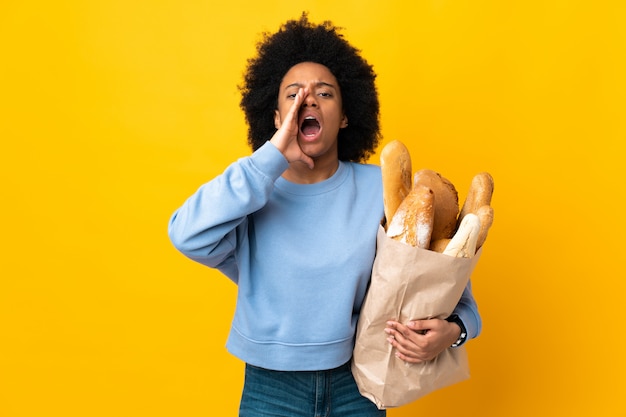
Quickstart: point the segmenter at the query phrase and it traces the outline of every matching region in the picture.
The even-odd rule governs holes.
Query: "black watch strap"
[[[456,342],[455,342],[450,346],[453,347],[458,347],[462,345],[467,339],[467,331],[465,327],[465,326],[460,318],[457,314],[452,314],[451,316],[446,319],[446,321],[455,323],[460,327],[461,331],[460,335]]]

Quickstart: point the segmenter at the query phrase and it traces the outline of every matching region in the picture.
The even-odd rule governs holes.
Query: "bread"
[[[387,227],[396,211],[402,202],[409,193],[412,187],[412,169],[410,153],[404,144],[397,140],[389,142],[382,150],[380,157],[381,169],[383,185],[383,193],[384,213]]]
[[[477,241],[477,251],[483,245],[487,237],[488,232],[493,222],[494,215],[494,211],[492,207],[488,205],[482,205],[475,213],[479,219],[481,224],[479,233]]]
[[[476,249],[477,251],[484,244],[490,227],[493,222],[493,207],[486,205],[479,208],[475,213],[480,223],[480,226],[477,238]],[[442,239],[431,241],[429,249],[439,253],[443,253],[452,239]]]
[[[431,237],[432,241],[447,238],[452,238],[457,226],[457,217],[459,212],[458,195],[457,191],[453,184],[438,173],[432,170],[427,169],[423,169],[416,172],[414,176],[414,187],[420,185],[426,186],[432,190],[434,194],[434,220],[433,229]]]
[[[476,245],[481,225],[477,215],[469,212],[462,221],[458,229],[442,254],[457,257],[471,258],[475,255],[477,246]]]
[[[492,176],[485,171],[474,176],[472,180],[465,200],[459,216],[458,223],[459,225],[466,214],[471,213],[476,214],[479,208],[486,205],[490,205],[494,188],[494,182]]]
[[[433,205],[434,201],[434,192],[426,186],[418,185],[412,188],[410,192],[400,205],[396,211],[388,226],[387,235],[394,239],[410,245],[424,249],[429,249],[435,214]]]
[[[464,217],[468,214],[472,213],[477,215],[480,221],[481,225],[480,231],[477,243],[477,250],[484,244],[489,230],[493,222],[494,209],[490,206],[494,190],[494,181],[491,175],[485,171],[474,176],[472,180],[465,200],[457,221],[458,225],[462,222]]]
[[[436,240],[432,240],[430,245],[429,248],[431,250],[442,254],[451,240],[450,238],[443,238]]]
[[[490,205],[494,187],[493,177],[485,171],[474,176],[463,206],[459,211],[458,192],[453,184],[437,172],[427,169],[421,169],[412,176],[412,165],[409,151],[401,141],[395,140],[390,142],[382,149],[380,158],[383,186],[384,219],[383,224],[389,237],[410,245],[443,253],[460,250],[464,256],[468,256],[471,249],[467,249],[467,242],[462,240],[471,238],[470,244],[474,246],[471,255],[483,245],[493,221],[493,209]],[[477,225],[478,231],[472,231]],[[464,220],[471,214],[470,219]]]

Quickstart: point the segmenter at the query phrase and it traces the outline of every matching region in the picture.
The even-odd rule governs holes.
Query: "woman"
[[[231,164],[224,173],[205,184],[173,214],[168,230],[173,244],[187,257],[223,272],[238,285],[237,305],[227,345],[229,351],[247,363],[239,416],[385,416],[385,412],[360,395],[349,368],[359,311],[369,282],[376,246],[376,234],[383,215],[382,184],[380,167],[361,163],[374,152],[379,140],[378,104],[374,70],[329,22],[314,26],[305,14],[298,20],[287,21],[275,34],[266,34],[258,46],[258,55],[249,61],[240,100],[249,126],[248,139],[254,153]],[[417,362],[431,359],[457,341],[464,332],[469,339],[480,333],[480,319],[469,286],[455,311],[454,320],[428,320],[399,323],[391,320],[385,334],[402,361]]]

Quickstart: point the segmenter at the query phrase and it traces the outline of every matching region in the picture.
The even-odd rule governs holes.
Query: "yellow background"
[[[484,334],[468,345],[473,374],[470,380],[436,392],[409,406],[389,412],[389,416],[626,416],[626,385],[623,245],[624,145],[626,137],[626,3],[619,1],[509,0],[307,1],[110,0],[37,2],[4,0],[0,8],[0,98],[2,255],[0,269],[0,417],[45,416],[235,416],[242,382],[242,364],[225,351],[224,345],[234,305],[235,286],[215,272],[187,260],[172,248],[165,233],[168,218],[187,196],[237,158],[248,154],[237,86],[261,31],[276,29],[280,23],[309,9],[313,21],[329,19],[340,26],[378,72],[384,142],[401,138],[411,149],[415,168],[432,168],[454,181],[463,199],[472,176],[483,169],[494,175],[496,220],[472,282],[484,321]]]

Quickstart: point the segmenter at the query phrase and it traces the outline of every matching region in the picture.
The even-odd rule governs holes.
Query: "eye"
[[[323,91],[321,92],[319,92],[318,95],[322,97],[331,97],[333,96],[331,92]]]

